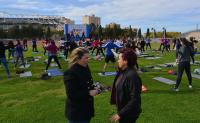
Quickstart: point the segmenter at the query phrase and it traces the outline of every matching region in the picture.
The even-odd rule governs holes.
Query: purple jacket
[[[19,57],[23,57],[23,49],[22,45],[16,45],[16,56]]]

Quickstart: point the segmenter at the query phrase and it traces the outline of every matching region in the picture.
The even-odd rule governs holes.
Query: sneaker
[[[11,79],[11,75],[8,75],[8,79]]]
[[[180,90],[177,88],[172,88],[172,91],[177,92]]]
[[[187,86],[190,88],[188,89],[192,89],[192,85]]]

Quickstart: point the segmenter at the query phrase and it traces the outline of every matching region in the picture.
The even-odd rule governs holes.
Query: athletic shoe
[[[177,88],[172,88],[172,91],[177,92],[180,90]]]
[[[192,89],[192,85],[187,86],[190,88],[188,89]]]

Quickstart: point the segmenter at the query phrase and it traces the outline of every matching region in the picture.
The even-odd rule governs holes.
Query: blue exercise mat
[[[105,72],[105,74],[99,73],[97,74],[100,76],[113,76],[117,75],[117,72]]]
[[[47,70],[47,71],[50,77],[51,76],[62,76],[63,75],[63,71],[62,73],[59,69],[55,68],[54,68]]]

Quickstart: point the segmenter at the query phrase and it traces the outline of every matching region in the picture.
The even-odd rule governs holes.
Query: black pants
[[[44,51],[44,55],[46,55],[46,51],[47,51],[45,46],[44,48],[43,46]]]
[[[32,45],[32,50],[33,52],[37,52],[37,45]]]
[[[92,51],[92,55],[94,51],[96,48],[98,51],[98,47],[93,47]]]
[[[168,51],[169,53],[169,47],[165,45],[164,44],[162,52],[163,54],[164,50]]]
[[[186,71],[187,77],[190,85],[192,85],[192,79],[190,67],[190,62],[189,61],[187,62],[182,62],[178,64],[178,74],[175,88],[178,88],[180,84],[184,70]]]
[[[64,53],[66,60],[68,57],[68,55],[69,49],[64,49]]]
[[[26,65],[24,61],[24,56],[17,56],[16,59],[15,66],[16,68],[19,60],[20,58],[22,62],[22,63],[24,66],[25,69],[25,65]]]
[[[136,120],[139,118],[137,117],[135,118],[130,118],[132,119],[127,118],[123,118],[119,120],[119,123],[136,123]]]
[[[61,70],[61,66],[58,60],[58,59],[57,55],[52,55],[48,57],[48,63],[46,67],[46,69],[47,71],[52,59],[54,58],[54,60],[58,65]]]
[[[105,56],[102,48],[98,48],[97,50],[96,57],[99,53],[100,55],[100,51],[103,55],[104,56]]]
[[[193,64],[195,63],[194,54],[191,55],[191,56]]]
[[[149,46],[151,50],[151,45],[152,44],[148,43],[146,45],[146,51],[148,47]]]
[[[144,49],[145,46],[141,46],[141,52],[144,52],[145,51],[145,47]]]
[[[161,51],[162,47],[162,45],[164,49],[164,44],[162,42],[160,45],[159,51]]]

